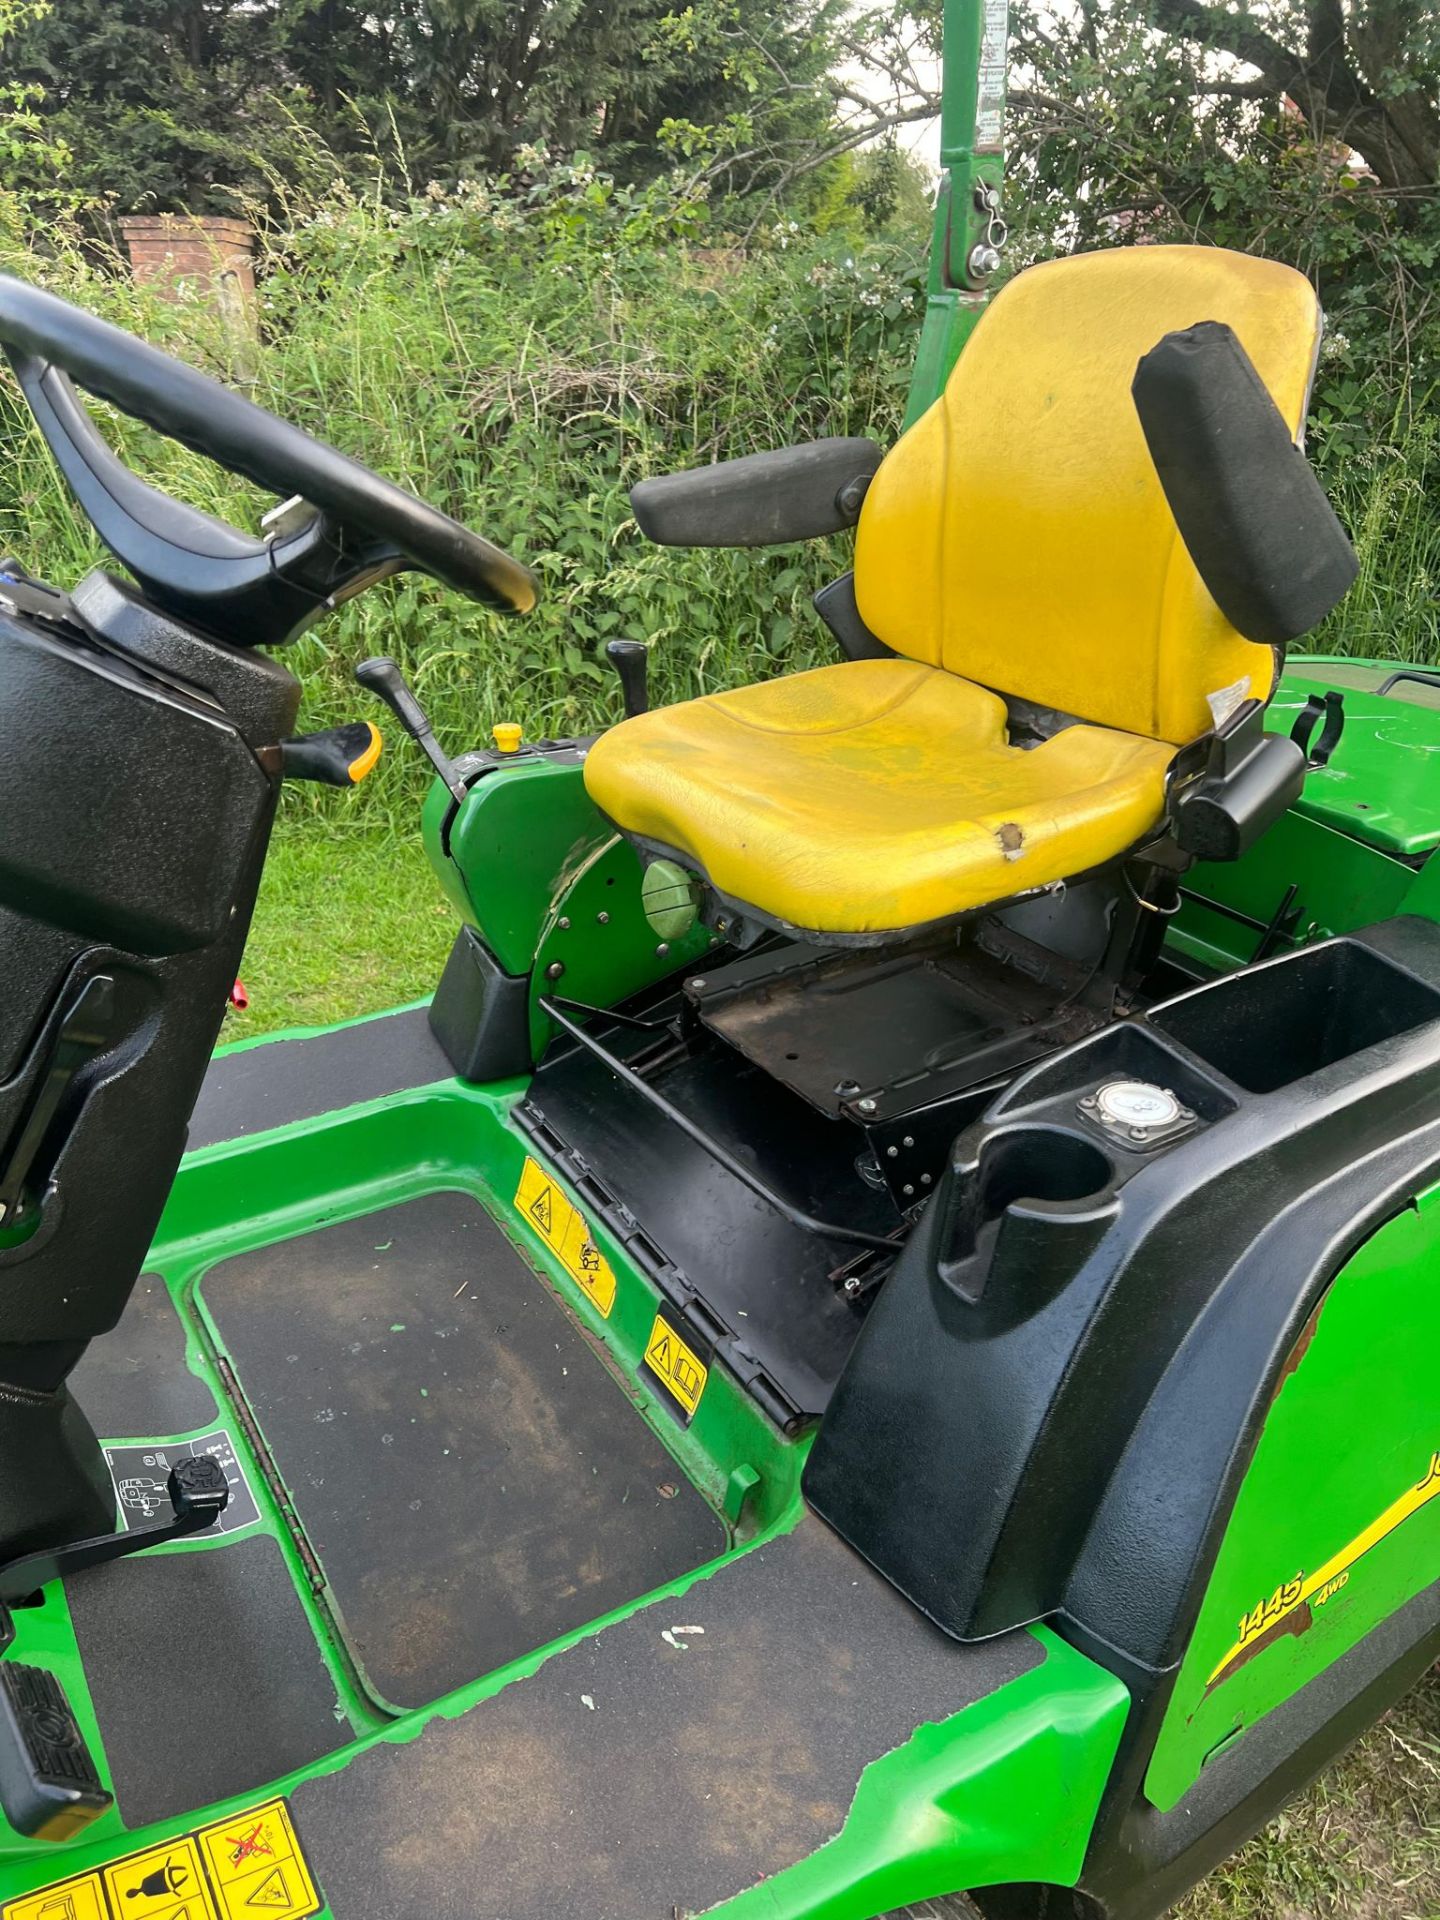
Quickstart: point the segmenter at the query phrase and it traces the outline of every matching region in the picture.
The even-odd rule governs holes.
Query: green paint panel
[[[1343,694],[1346,724],[1339,744],[1327,767],[1311,771],[1296,810],[1381,850],[1406,857],[1422,856],[1440,845],[1440,687],[1405,681],[1383,697],[1377,688],[1400,668],[1400,663],[1314,658],[1291,660],[1266,719],[1270,730],[1288,733],[1308,696],[1334,688]]]
[[[614,834],[585,860],[557,898],[540,931],[531,986],[531,1030],[536,1059],[551,1036],[551,1025],[537,1004],[541,994],[552,994],[597,1007],[611,1006],[706,954],[718,938],[698,922],[680,937],[665,940],[656,935],[645,914],[640,858],[629,842]]]
[[[573,877],[613,832],[585,793],[582,766],[575,761],[517,754],[477,781],[451,819],[454,802],[442,782],[434,782],[425,804],[421,826],[427,853],[448,898],[465,921],[474,925],[507,974],[522,975],[529,971],[543,929]]]
[[[1248,963],[1257,951],[1262,929],[1279,909],[1291,884],[1297,888],[1294,904],[1300,914],[1292,937],[1296,944],[1353,931],[1405,911],[1417,876],[1411,867],[1293,809],[1274,824],[1245,858],[1235,863],[1199,864],[1182,882],[1188,894],[1201,897],[1187,899],[1169,933],[1169,942],[1179,954],[1222,972]],[[1208,900],[1248,916],[1249,925],[1206,906]]]
[[[1119,1681],[1042,1627],[1033,1630],[1047,1648],[1045,1663],[946,1721],[920,1726],[910,1741],[865,1769],[844,1827],[834,1840],[797,1865],[710,1912],[724,1920],[858,1920],[954,1892],[1008,1882],[1076,1882],[1128,1711],[1129,1694]]]
[[[904,422],[907,428],[938,398],[964,345],[989,300],[989,286],[967,284],[966,264],[974,246],[988,237],[991,214],[977,202],[977,189],[1003,189],[1004,167],[1001,118],[1005,92],[1005,54],[1008,22],[1006,0],[945,0],[941,118],[941,179],[932,229],[926,307]]]
[[[1172,1808],[1196,1781],[1208,1755],[1234,1740],[1324,1670],[1440,1574],[1440,1415],[1435,1392],[1435,1354],[1440,1351],[1440,1220],[1431,1193],[1374,1235],[1336,1277],[1297,1349],[1275,1397],[1235,1504],[1146,1778],[1145,1793],[1162,1811]]]
[[[1310,770],[1301,798],[1238,863],[1197,866],[1184,880],[1187,892],[1202,898],[1187,900],[1168,937],[1172,951],[1209,969],[1225,971],[1252,959],[1262,933],[1291,885],[1297,886],[1295,944],[1353,931],[1405,912],[1440,919],[1440,865],[1424,857],[1440,842],[1440,689],[1418,688],[1419,700],[1374,691],[1397,667],[1396,662],[1293,658],[1267,714],[1268,730],[1289,734],[1309,695],[1334,688],[1345,694],[1346,728],[1329,767]],[[1205,906],[1206,900],[1248,916],[1252,926]]]

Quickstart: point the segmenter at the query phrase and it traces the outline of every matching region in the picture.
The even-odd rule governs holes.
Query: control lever
[[[394,660],[381,655],[364,661],[355,668],[355,678],[358,683],[377,695],[388,705],[407,734],[416,741],[456,800],[464,801],[467,789],[454,764],[445,754],[434,737],[428,719]]]
[[[98,974],[88,979],[65,1011],[33,1097],[13,1147],[0,1172],[0,1228],[13,1224],[25,1206],[25,1190],[33,1167],[60,1102],[79,1069],[108,1043],[115,1019],[115,982],[110,975]]]
[[[649,711],[648,685],[648,649],[643,643],[634,640],[616,639],[607,643],[605,651],[608,659],[620,678],[625,717],[631,719]]]
[[[179,1459],[169,1472],[167,1487],[172,1509],[171,1519],[32,1552],[0,1566],[0,1651],[9,1646],[15,1634],[10,1610],[52,1581],[206,1529],[217,1521],[229,1503],[230,1487],[223,1468],[212,1455],[200,1454]]]
[[[53,1843],[71,1840],[112,1805],[113,1796],[104,1786],[62,1683],[50,1670],[6,1659],[0,1662],[0,1808],[14,1832]],[[205,1529],[216,1523],[229,1501],[229,1486],[223,1468],[208,1454],[178,1460],[168,1479],[173,1518],[165,1522],[37,1551],[0,1566],[0,1653],[8,1649],[16,1636],[11,1609],[56,1579]]]
[[[284,777],[348,788],[361,782],[378,762],[383,744],[379,729],[368,721],[347,724],[327,730],[294,737],[284,742],[280,751],[280,766]]]

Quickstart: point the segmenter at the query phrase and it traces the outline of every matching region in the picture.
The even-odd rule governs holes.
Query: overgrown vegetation
[[[493,181],[428,195],[401,212],[337,186],[270,234],[263,278],[264,345],[250,390],[259,402],[329,438],[523,556],[543,577],[545,600],[533,618],[505,622],[416,577],[373,592],[327,621],[293,651],[317,723],[358,707],[348,668],[368,652],[392,650],[412,674],[446,737],[459,745],[502,716],[520,719],[531,733],[574,731],[619,716],[602,643],[618,634],[652,641],[656,694],[672,699],[829,656],[808,595],[847,564],[839,549],[681,555],[646,545],[633,528],[625,491],[643,473],[816,434],[897,431],[917,319],[919,241],[859,243],[842,229],[824,244],[779,222],[750,256],[690,244],[704,203],[671,181],[625,189],[582,162],[550,165],[531,153],[526,186]],[[0,264],[40,278],[136,330],[233,375],[233,348],[202,305],[171,305],[136,289],[79,241],[59,247],[13,227],[0,237]],[[68,583],[96,556],[39,441],[7,388],[0,395],[0,541]],[[204,460],[116,418],[116,441],[149,475],[215,513],[251,527],[266,503]]]
[[[431,192],[398,210],[337,180],[319,201],[295,199],[266,235],[262,279],[264,350],[240,355],[202,304],[170,304],[132,286],[93,240],[0,215],[0,261],[231,377],[246,378],[258,401],[332,440],[527,558],[545,582],[541,610],[526,621],[502,621],[416,577],[370,593],[327,621],[293,650],[315,724],[357,711],[349,667],[368,652],[393,651],[414,677],[446,739],[465,745],[500,717],[519,719],[531,733],[564,733],[618,717],[618,694],[602,658],[606,639],[628,635],[651,642],[655,694],[668,700],[832,657],[808,598],[848,563],[841,542],[781,551],[676,553],[641,541],[625,493],[641,474],[821,434],[867,432],[886,442],[898,428],[921,302],[921,234],[869,236],[853,203],[826,237],[785,218],[769,223],[748,251],[708,244],[704,199],[682,180],[623,187],[582,158],[560,163],[530,149],[516,174]],[[1362,554],[1363,578],[1319,639],[1324,646],[1430,660],[1440,657],[1440,443],[1411,371],[1386,365],[1365,379],[1353,336],[1335,335],[1321,369],[1312,448]],[[0,543],[67,583],[97,557],[16,397],[0,388]],[[252,528],[266,503],[204,460],[116,418],[113,430],[128,456],[164,486]],[[290,805],[333,806],[310,790]],[[385,804],[386,780],[361,805]]]

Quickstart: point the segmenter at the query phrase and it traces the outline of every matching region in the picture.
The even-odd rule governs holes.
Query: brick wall
[[[252,229],[247,221],[234,217],[182,214],[124,217],[120,222],[136,283],[158,283],[158,291],[178,293],[183,286],[199,286],[219,305],[228,326],[237,336],[255,333],[256,311]]]

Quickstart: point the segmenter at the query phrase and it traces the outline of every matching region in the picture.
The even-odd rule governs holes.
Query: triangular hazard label
[[[667,1334],[660,1342],[652,1346],[647,1356],[651,1364],[657,1371],[668,1374],[672,1371],[672,1359],[670,1347],[670,1338]]]
[[[272,1912],[285,1912],[290,1910],[294,1904],[282,1868],[277,1865],[246,1897],[245,1906]]]
[[[547,1236],[552,1230],[552,1190],[547,1184],[530,1205],[528,1212]]]

